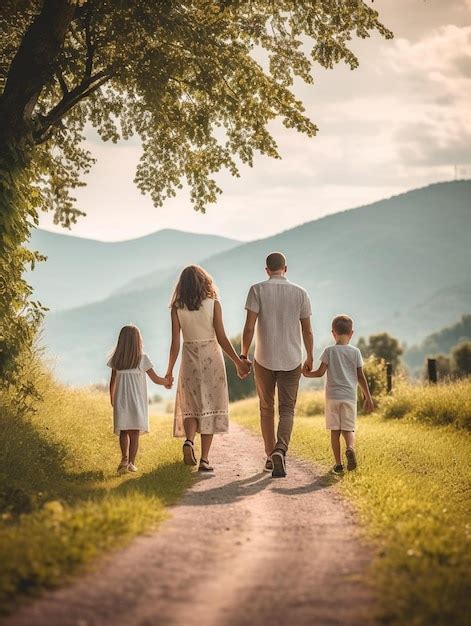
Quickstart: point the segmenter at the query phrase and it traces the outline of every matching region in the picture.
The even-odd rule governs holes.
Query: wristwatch
[[[240,353],[239,358],[243,360],[247,360],[247,356],[242,354],[241,355]]]

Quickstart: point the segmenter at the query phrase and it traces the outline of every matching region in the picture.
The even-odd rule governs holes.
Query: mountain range
[[[160,276],[166,276],[168,272],[174,268],[211,255],[226,251],[238,244],[238,241],[213,235],[203,235],[173,230],[162,230],[140,238],[117,242],[105,242],[54,233],[38,229],[32,233],[29,245],[30,249],[36,249],[47,256],[47,262],[38,264],[33,272],[29,272],[26,277],[34,289],[35,297],[53,311],[72,308],[104,299],[130,281],[138,280],[149,271]]]
[[[174,283],[182,266],[191,261],[201,263],[214,277],[219,287],[228,333],[236,336],[243,325],[245,297],[250,284],[265,279],[264,262],[266,255],[273,250],[282,250],[288,257],[288,278],[309,290],[313,307],[313,321],[319,347],[330,339],[330,317],[342,311],[354,317],[356,337],[386,330],[409,344],[419,344],[427,335],[456,322],[462,315],[471,311],[471,248],[469,244],[471,221],[471,181],[457,181],[435,184],[371,204],[328,216],[279,233],[275,236],[247,243],[225,240],[226,250],[211,251],[197,235],[189,235],[188,244],[172,248],[171,262],[164,269],[142,264],[141,275],[129,276],[115,265],[113,282],[102,274],[106,287],[98,301],[47,315],[44,339],[50,353],[57,356],[57,373],[65,382],[84,384],[103,379],[107,372],[103,364],[121,326],[132,321],[141,327],[148,352],[161,372],[165,367],[170,331],[168,304]],[[81,283],[81,296],[89,298],[87,270],[77,267],[75,280]],[[120,267],[127,267],[129,254],[136,254],[142,240],[127,242],[130,252],[121,252]],[[165,239],[167,230],[154,234]]]

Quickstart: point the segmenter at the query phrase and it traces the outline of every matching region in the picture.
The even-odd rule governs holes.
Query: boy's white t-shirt
[[[345,345],[340,345],[336,344],[325,348],[321,355],[320,360],[327,365],[326,399],[344,400],[356,402],[358,381],[356,369],[363,366],[363,359],[359,349],[349,344]]]

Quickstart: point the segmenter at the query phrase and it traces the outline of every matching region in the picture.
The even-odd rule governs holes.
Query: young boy
[[[358,466],[354,449],[355,429],[357,410],[357,384],[361,387],[364,398],[364,407],[367,412],[373,411],[374,406],[366,378],[363,371],[363,360],[360,350],[349,343],[353,334],[353,322],[351,318],[345,315],[337,315],[332,322],[332,333],[335,340],[335,345],[329,346],[324,350],[320,358],[321,364],[317,370],[305,373],[306,377],[313,378],[322,377],[327,370],[325,411],[326,421],[326,428],[331,431],[331,441],[332,449],[335,459],[335,464],[332,471],[337,475],[343,472],[340,444],[340,433],[345,438],[346,446],[347,470],[353,470]]]

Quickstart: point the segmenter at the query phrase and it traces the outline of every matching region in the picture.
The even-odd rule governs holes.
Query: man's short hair
[[[266,261],[266,267],[271,271],[277,271],[286,268],[286,259],[285,255],[280,252],[273,252],[267,256]]]
[[[338,334],[343,335],[350,334],[353,329],[353,320],[349,316],[345,315],[338,315],[333,318],[332,323],[332,330]]]

